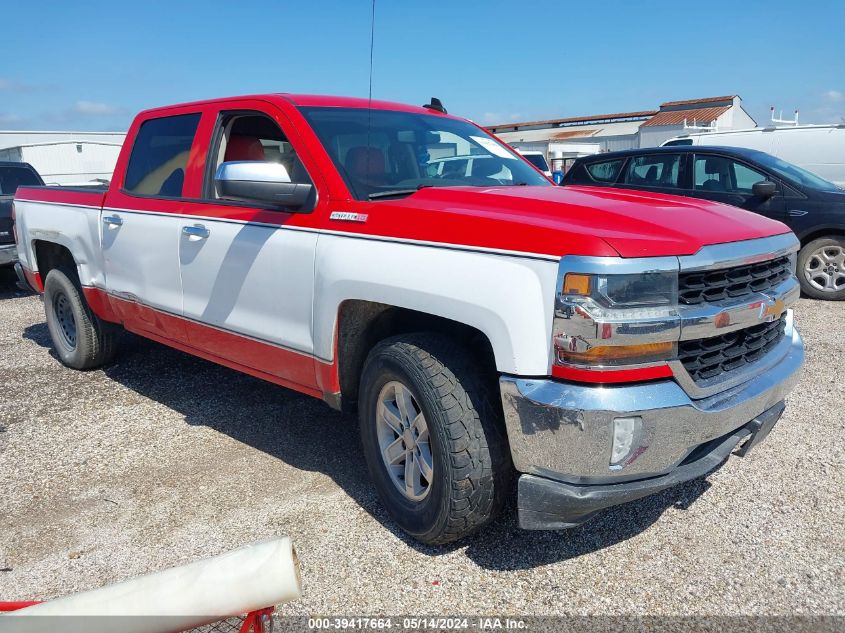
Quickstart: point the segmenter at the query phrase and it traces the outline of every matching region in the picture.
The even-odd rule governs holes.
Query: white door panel
[[[183,314],[189,319],[307,353],[313,353],[311,326],[314,260],[317,235],[311,233],[277,229],[273,227],[202,219],[195,223],[182,218],[178,248],[183,288]],[[194,235],[184,234],[184,227],[189,227]]]
[[[104,209],[100,215],[106,288],[110,292],[124,298],[134,299],[143,304],[177,315],[182,312],[182,294],[179,271],[178,244],[181,219],[167,214],[148,214]]]

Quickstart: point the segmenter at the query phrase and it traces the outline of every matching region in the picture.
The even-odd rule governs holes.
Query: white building
[[[756,126],[756,122],[744,111],[739,96],[724,96],[662,103],[659,110],[630,112],[493,125],[487,128],[507,143],[519,149],[545,152],[552,169],[566,170],[576,157],[598,153],[643,147],[659,146],[662,142],[683,132],[685,126],[714,127],[721,129],[742,129]]]
[[[52,132],[30,131],[0,131],[0,160],[26,162],[32,165],[47,184],[83,184],[95,181],[110,181],[126,133],[100,132]]]
[[[690,127],[708,127],[718,130],[748,129],[756,127],[756,122],[742,107],[740,97],[734,95],[693,100],[665,102],[656,114],[641,125],[639,133],[639,147],[654,147],[673,137],[688,131]]]

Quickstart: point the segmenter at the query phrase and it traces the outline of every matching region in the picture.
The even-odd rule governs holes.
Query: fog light
[[[638,416],[624,417],[614,418],[612,448],[610,462],[610,466],[620,468],[623,466],[623,462],[629,457],[636,447],[642,426],[642,418]]]

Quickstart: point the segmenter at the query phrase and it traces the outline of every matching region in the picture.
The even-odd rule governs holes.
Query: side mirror
[[[223,199],[250,202],[257,202],[295,209],[302,207],[312,199],[313,185],[309,183],[293,183],[284,165],[279,163],[263,161],[231,161],[222,163],[218,168],[215,175],[215,183],[219,197]]]
[[[770,181],[759,181],[761,182],[754,183],[752,187],[752,194],[763,199],[769,199],[776,195],[777,191],[777,187],[775,183]]]

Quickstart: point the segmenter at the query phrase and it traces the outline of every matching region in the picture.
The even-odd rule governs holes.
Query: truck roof
[[[388,110],[457,118],[428,108],[393,102],[363,98],[323,95],[280,93],[267,93],[260,94],[233,96],[175,104],[148,109],[141,113],[145,115],[157,112],[164,112],[173,108],[183,108],[187,106],[200,106],[224,102],[232,100],[255,99],[270,101],[284,100],[298,107],[312,107],[367,108],[382,110]]]

